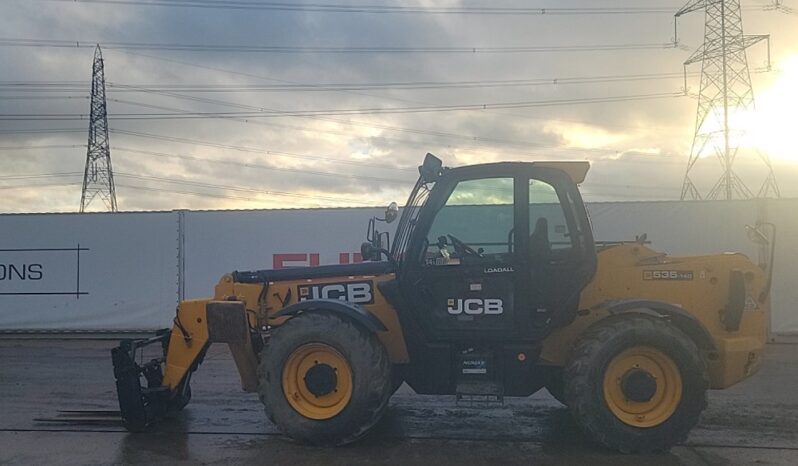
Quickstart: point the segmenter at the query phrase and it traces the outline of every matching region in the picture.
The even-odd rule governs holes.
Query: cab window
[[[483,179],[460,181],[455,187],[444,206],[438,212],[427,235],[423,261],[426,266],[447,266],[472,263],[493,262],[508,262],[514,250],[514,185],[513,178],[489,178]]]
[[[552,259],[567,258],[572,248],[572,237],[564,210],[557,192],[553,186],[545,181],[533,179],[529,181],[529,208],[530,254],[533,260],[547,258]]]

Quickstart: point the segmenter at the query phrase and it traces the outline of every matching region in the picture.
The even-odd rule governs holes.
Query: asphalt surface
[[[392,398],[389,410],[372,435],[356,445],[335,449],[315,448],[289,443],[266,419],[256,395],[241,393],[234,365],[224,345],[214,346],[192,381],[193,400],[183,413],[162,423],[152,433],[128,434],[114,421],[81,424],[49,422],[36,419],[57,417],[61,410],[117,410],[109,351],[113,341],[0,340],[0,464],[272,464],[276,465],[431,464],[438,466],[473,464],[674,465],[773,464],[798,465],[798,346],[789,344],[769,345],[763,369],[754,377],[727,390],[710,392],[710,403],[699,425],[692,433],[687,443],[673,448],[670,453],[643,456],[622,455],[593,446],[580,435],[565,408],[543,391],[526,399],[508,399],[503,406],[481,408],[458,407],[452,397],[417,396],[405,385]]]

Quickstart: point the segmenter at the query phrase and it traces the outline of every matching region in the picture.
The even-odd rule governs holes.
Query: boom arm
[[[248,317],[243,301],[188,300],[179,304],[172,330],[163,330],[154,338],[139,340],[126,340],[112,350],[112,356],[121,415],[127,428],[133,431],[143,431],[156,420],[170,411],[182,409],[188,402],[190,377],[202,361],[207,350],[212,343],[228,343],[241,377],[242,387],[245,391],[257,390],[257,354],[262,344],[253,317]],[[163,349],[163,356],[142,364],[136,362],[143,354],[145,348],[159,342]]]

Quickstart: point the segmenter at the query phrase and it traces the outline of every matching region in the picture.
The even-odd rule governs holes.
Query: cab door
[[[404,292],[429,340],[438,341],[469,340],[501,340],[515,332],[517,311],[526,307],[527,293],[518,292],[528,271],[524,256],[518,247],[517,239],[523,237],[526,228],[525,205],[519,201],[519,190],[523,198],[524,178],[509,174],[486,178],[465,178],[450,182],[439,183],[426,208],[428,212],[421,216],[414,241],[401,278]]]
[[[527,329],[528,335],[543,339],[551,329],[570,323],[577,316],[580,294],[592,277],[596,266],[595,251],[589,222],[576,186],[564,174],[541,169],[531,171],[530,177],[526,180],[526,200],[529,237],[524,247],[528,263],[527,285],[525,289],[528,295],[531,324]]]
[[[414,319],[430,342],[539,341],[554,327],[563,324],[576,315],[580,293],[595,271],[595,253],[587,217],[576,187],[566,175],[558,170],[532,168],[527,164],[502,164],[488,176],[483,168],[461,169],[457,176],[449,175],[438,182],[420,216],[400,273],[400,286]]]

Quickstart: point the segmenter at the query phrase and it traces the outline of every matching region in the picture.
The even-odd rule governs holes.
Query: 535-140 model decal
[[[694,280],[694,275],[692,271],[661,270],[645,270],[643,273],[643,280],[665,280],[686,281]]]

